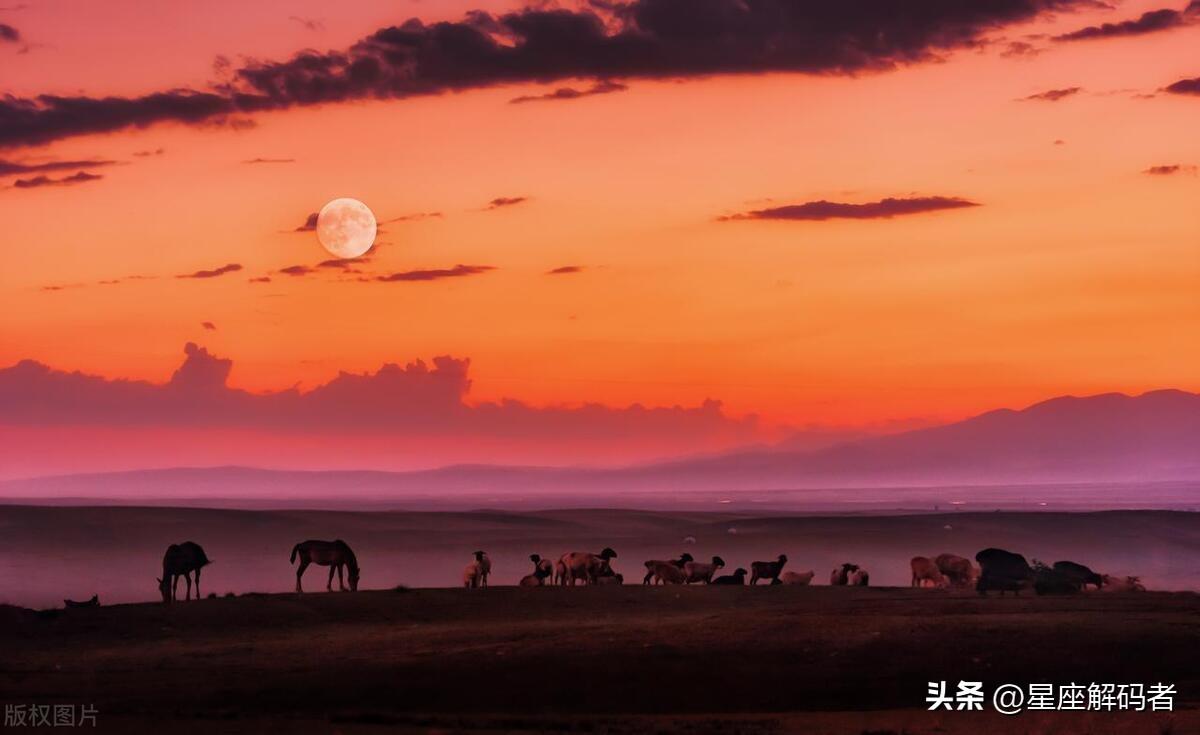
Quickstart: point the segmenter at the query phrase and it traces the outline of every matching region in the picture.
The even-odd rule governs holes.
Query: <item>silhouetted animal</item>
[[[978,570],[968,559],[952,554],[944,553],[937,556],[934,561],[940,571],[954,587],[967,587],[974,584],[978,575]]]
[[[860,586],[864,587],[869,586],[869,575],[868,571],[862,568],[858,568],[853,572],[851,573],[848,582],[849,586]]]
[[[759,579],[767,579],[774,580],[778,578],[788,560],[786,555],[780,554],[776,561],[753,561],[751,567],[751,579],[750,584],[755,586]]]
[[[1036,594],[1041,595],[1057,595],[1078,593],[1082,590],[1069,576],[1053,568],[1035,562],[1034,569],[1034,582],[1033,587]]]
[[[1065,580],[1074,585],[1081,591],[1085,589],[1088,584],[1094,585],[1098,591],[1103,585],[1103,577],[1084,565],[1069,561],[1058,561],[1053,564],[1053,570],[1061,575]]]
[[[830,582],[831,586],[845,586],[849,584],[851,574],[859,569],[857,565],[850,563],[845,563],[831,571]]]
[[[560,558],[564,568],[561,584],[565,586],[573,586],[576,580],[581,580],[585,584],[593,584],[609,565],[611,559],[617,557],[617,553],[610,547],[606,547],[598,554],[587,552],[568,552]]]
[[[693,561],[686,562],[683,566],[684,577],[687,584],[701,582],[706,584],[710,583],[715,572],[724,567],[726,563],[718,556],[714,556],[710,563],[705,563]]]
[[[519,583],[520,586],[543,586],[545,583],[545,579],[552,576],[554,567],[553,563],[548,559],[543,559],[537,554],[531,554],[530,559],[534,564],[534,569],[532,574],[522,577]]]
[[[644,564],[647,570],[643,582],[644,586],[653,582],[659,584],[679,584],[686,581],[686,576],[683,569],[686,564],[692,562],[693,558],[690,554],[685,552],[676,560],[647,560]]]
[[[593,583],[599,585],[623,585],[623,575],[612,570],[611,567],[607,567],[604,573],[597,576]]]
[[[463,585],[467,588],[477,588],[486,586],[486,579],[487,569],[490,569],[490,563],[484,551],[476,551],[474,554],[475,560],[467,565],[463,571]]]
[[[200,599],[200,583],[201,569],[211,563],[202,548],[194,542],[188,541],[181,544],[171,544],[164,554],[162,577],[157,580],[164,604],[177,599],[177,582],[181,576],[186,580],[185,600],[190,598],[192,583],[191,575],[194,571],[196,586],[196,599]]]
[[[100,603],[97,595],[94,594],[88,601],[77,601],[68,599],[64,599],[64,604],[66,608],[86,608],[99,607]]]
[[[718,577],[713,580],[712,584],[717,585],[733,585],[744,586],[747,572],[744,568],[737,568],[732,575],[726,575]]]
[[[927,557],[917,556],[909,560],[912,573],[911,582],[911,587],[922,587],[927,580],[936,588],[943,588],[948,586],[948,581],[939,569],[936,563]]]
[[[1121,593],[1124,592],[1144,592],[1145,588],[1140,581],[1140,577],[1136,576],[1116,577],[1107,574],[1102,575],[1103,585],[1100,589],[1103,592]]]
[[[815,571],[811,570],[801,573],[789,571],[782,573],[776,581],[786,585],[807,586],[810,584],[815,575]]]
[[[333,578],[336,570],[340,591],[347,591],[343,578],[343,568],[348,569],[348,576],[351,591],[357,591],[361,571],[354,553],[342,539],[332,541],[308,540],[293,546],[290,562],[294,564],[299,556],[300,563],[296,573],[296,593],[302,593],[301,578],[310,563],[330,567],[327,590],[331,592]]]
[[[981,571],[976,584],[976,590],[983,596],[990,590],[999,590],[1002,596],[1007,590],[1019,595],[1020,590],[1032,587],[1036,575],[1022,555],[995,548],[981,550],[975,557],[980,566]]]

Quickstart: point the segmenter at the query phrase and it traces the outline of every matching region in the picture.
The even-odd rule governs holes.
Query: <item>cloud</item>
[[[720,217],[719,221],[752,220],[810,220],[819,221],[831,219],[881,219],[927,212],[980,206],[977,202],[955,197],[931,196],[932,197],[888,198],[877,201],[858,204],[821,200],[756,210]]]
[[[29,179],[15,179],[11,187],[21,189],[28,189],[52,186],[67,186],[94,181],[102,179],[103,175],[95,174],[84,171],[80,171],[72,175],[60,178],[52,178],[44,175],[40,175]]]
[[[1010,41],[1000,54],[1002,57],[1011,58],[1031,58],[1037,56],[1044,50],[1024,41]]]
[[[189,274],[183,274],[174,276],[180,279],[205,279],[217,277],[233,272],[241,271],[243,266],[236,263],[232,263],[210,270],[199,270]]]
[[[295,277],[301,277],[317,272],[312,268],[305,265],[294,265],[277,270],[278,273]]]
[[[269,283],[273,280],[268,276],[260,276],[258,277],[253,277],[247,280],[250,283]]]
[[[307,49],[284,61],[250,61],[238,69],[227,63],[218,70],[224,78],[207,92],[175,87],[135,97],[97,97],[44,94],[29,98],[0,98],[0,146],[43,144],[67,137],[144,127],[163,122],[230,124],[258,112],[363,99],[396,99],[492,86],[573,79],[697,78],[719,74],[801,73],[846,75],[885,71],[906,65],[939,61],[948,51],[979,46],[987,34],[1050,12],[1090,7],[1088,0],[991,0],[987,2],[936,1],[898,8],[894,3],[869,0],[842,3],[790,2],[783,0],[631,0],[610,8],[564,9],[539,3],[498,15],[475,10],[456,22],[424,23],[416,19],[375,31],[347,48],[322,53]]]
[[[324,30],[324,26],[323,22],[319,20],[292,15],[288,19],[301,25],[306,29],[310,31],[319,31]]]
[[[573,265],[569,265],[565,266],[561,266],[550,270],[546,272],[546,275],[560,275],[581,273],[585,269],[583,266]]]
[[[400,364],[384,364],[375,372],[356,373],[342,372],[328,382],[303,392],[297,389],[255,394],[228,386],[233,362],[190,342],[184,348],[184,361],[165,383],[103,378],[76,372],[59,371],[29,359],[0,370],[0,425],[23,427],[100,427],[106,430],[139,427],[157,430],[168,428],[239,430],[295,435],[337,436],[377,434],[425,441],[440,436],[456,443],[473,437],[535,442],[573,438],[589,443],[616,440],[636,443],[666,436],[685,444],[716,436],[748,441],[756,432],[755,418],[733,419],[724,414],[720,402],[709,400],[693,407],[648,407],[637,404],[616,408],[595,404],[537,407],[512,399],[470,403],[470,360],[446,356]]]
[[[1166,87],[1163,91],[1174,94],[1200,95],[1200,77],[1184,79],[1178,81]]]
[[[1194,0],[1182,12],[1171,9],[1162,9],[1145,12],[1137,19],[1086,27],[1072,32],[1052,37],[1055,42],[1068,42],[1142,35],[1189,25],[1200,19],[1200,0]]]
[[[10,161],[0,159],[0,176],[4,176],[65,170],[73,170],[104,167],[113,165],[117,162],[111,160],[95,159],[37,162],[39,163]]]
[[[443,218],[443,213],[436,211],[431,212],[420,212],[403,215],[379,222],[385,224],[409,221],[417,221],[432,218]]]
[[[1184,173],[1196,175],[1198,167],[1194,165],[1174,164],[1168,165],[1155,165],[1146,169],[1141,173],[1154,176],[1166,176]]]
[[[244,160],[243,159],[242,164],[281,164],[294,163],[296,159],[288,158],[265,158],[260,157],[252,159]]]
[[[429,281],[482,274],[496,269],[494,266],[474,265],[465,265],[459,264],[449,269],[438,269],[416,270],[398,272],[386,275],[376,276],[374,280],[384,282],[412,282]]]
[[[570,100],[588,96],[607,94],[628,90],[627,85],[606,80],[602,80],[590,87],[582,90],[569,87],[559,88],[551,92],[539,95],[527,95],[519,96],[510,100],[510,104],[519,104],[540,101],[553,101]]]
[[[528,197],[521,196],[515,197],[501,197],[495,198],[489,202],[486,209],[491,210],[512,206],[528,201]]]
[[[161,147],[150,150],[143,150],[134,152],[132,155],[136,157],[149,157],[160,156],[165,153],[165,149]]]
[[[1043,92],[1030,95],[1019,100],[1020,101],[1041,101],[1056,102],[1062,99],[1078,94],[1083,89],[1080,87],[1070,87],[1068,88],[1054,89]]]
[[[217,328],[213,322],[207,321],[202,321],[201,324],[202,328],[208,331],[215,331]]]
[[[304,223],[293,230],[293,232],[311,232],[316,230],[319,213],[314,212],[308,215]]]
[[[8,24],[0,23],[0,43],[18,43],[21,39],[21,35],[15,28]]]

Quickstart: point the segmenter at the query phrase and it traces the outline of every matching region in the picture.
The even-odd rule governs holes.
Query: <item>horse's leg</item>
[[[177,598],[177,590],[179,575],[173,574],[171,578],[171,600],[176,602]]]
[[[192,581],[191,576],[191,572],[184,572],[185,583],[186,581],[185,596],[185,601],[190,600],[191,598]]]
[[[343,575],[344,564],[340,563],[337,566],[337,574],[339,585],[340,591],[346,591],[347,589],[344,584]]]
[[[307,557],[302,557],[301,561],[296,573],[296,593],[302,593],[301,578],[306,569],[310,563]]]
[[[197,568],[195,571],[196,597],[197,601],[201,598],[200,589],[200,583],[201,569]]]
[[[327,591],[332,591],[332,583],[334,576],[335,572],[338,568],[338,565],[334,564],[330,564],[329,575],[327,585]]]

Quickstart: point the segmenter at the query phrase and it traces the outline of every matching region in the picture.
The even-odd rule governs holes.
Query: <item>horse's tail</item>
[[[296,544],[293,548],[291,552],[290,563],[295,563],[298,554],[300,549],[300,544]]]

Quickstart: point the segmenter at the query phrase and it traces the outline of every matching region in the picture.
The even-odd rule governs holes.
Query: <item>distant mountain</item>
[[[1188,481],[1200,479],[1200,395],[1176,390],[1161,390],[1134,396],[1119,394],[1055,398],[1020,410],[998,409],[954,424],[850,442],[813,452],[774,448],[614,469],[462,465],[417,472],[278,471],[235,467],[160,470],[44,478],[0,483],[0,497],[113,496],[152,498],[424,498],[468,494],[476,496],[585,495],[592,497],[623,493],[721,492],[790,489]]]

